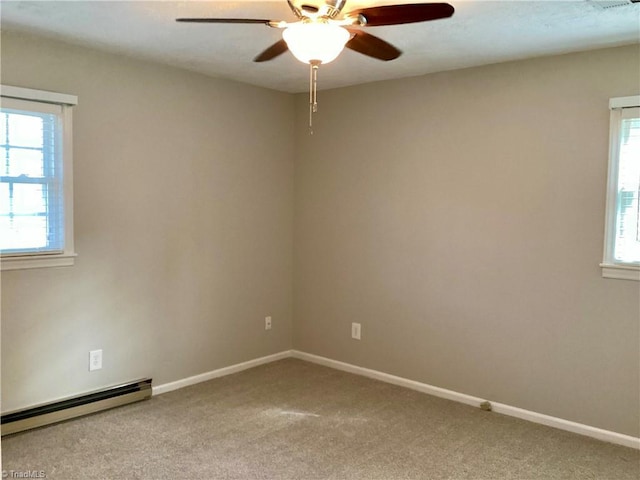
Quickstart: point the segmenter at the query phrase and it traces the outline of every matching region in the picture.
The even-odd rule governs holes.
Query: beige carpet
[[[619,480],[640,478],[640,452],[478,409],[294,359],[287,359],[152,398],[146,401],[75,420],[2,438],[3,469],[44,471],[49,479],[376,479],[604,479]]]

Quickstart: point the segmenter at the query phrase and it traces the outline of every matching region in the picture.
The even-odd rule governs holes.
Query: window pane
[[[7,144],[7,138],[6,123],[8,118],[8,114],[4,113],[0,114],[0,145],[4,145]]]
[[[13,214],[20,215],[43,214],[47,212],[46,204],[45,187],[40,184],[14,184],[13,189]]]
[[[44,174],[44,156],[42,150],[15,148],[10,148],[8,153],[9,163],[8,176],[16,176],[25,175],[31,177],[42,177]]]
[[[0,183],[0,213],[2,221],[0,225],[0,248],[4,251],[30,251],[60,249],[59,241],[54,246],[48,239],[58,237],[58,231],[62,225],[58,214],[52,222],[48,199],[47,183],[28,183],[18,180],[21,176],[31,179],[43,178],[46,172],[55,173],[55,140],[56,116],[52,114],[4,110],[1,115],[5,122],[3,134],[7,143],[0,149],[1,159],[0,171],[5,176],[18,178]],[[54,236],[50,235],[50,228]]]
[[[0,183],[0,215],[8,215],[10,212],[10,203],[9,188],[9,184],[5,183]]]
[[[71,159],[62,158],[69,150],[70,144],[63,144],[65,123],[71,114],[70,107],[61,104],[42,102],[35,99],[41,96],[43,92],[21,89],[19,93],[25,96],[20,98],[4,98],[0,107],[0,193],[0,253],[11,255],[66,252],[73,250],[73,237],[71,233],[67,236],[66,228],[72,229],[71,216],[65,215],[68,197],[64,191],[71,186],[64,184],[63,169],[71,166]],[[73,96],[63,96],[48,92],[48,98],[73,101]],[[24,262],[20,261],[4,264],[1,268],[21,268]]]
[[[12,113],[9,113],[8,130],[7,131],[9,143],[14,146],[19,146],[41,148],[43,147],[43,120],[40,116],[35,116]]]
[[[616,260],[627,263],[640,262],[640,203],[639,199],[640,193],[640,118],[623,119],[621,126],[620,153],[619,161],[617,217],[614,256]]]
[[[0,231],[4,232],[0,239],[0,248],[3,250],[18,250],[39,249],[47,246],[47,222],[45,217],[14,217],[13,219],[4,216],[0,216]]]

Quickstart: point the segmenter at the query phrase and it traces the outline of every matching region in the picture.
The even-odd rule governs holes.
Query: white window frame
[[[608,172],[604,243],[604,251],[603,260],[601,264],[603,277],[610,278],[640,281],[640,265],[619,262],[615,260],[614,254],[617,207],[618,172],[619,168],[619,130],[621,122],[620,109],[640,107],[640,95],[634,96],[610,98],[609,107],[611,111],[610,122],[610,142]]]
[[[74,248],[73,219],[73,186],[72,107],[78,103],[77,96],[67,94],[5,85],[0,85],[0,103],[2,98],[8,98],[60,105],[62,109],[62,139],[63,173],[64,217],[65,244],[62,253],[27,253],[7,254],[1,255],[0,266],[1,271],[9,270],[50,267],[73,266],[76,255]]]

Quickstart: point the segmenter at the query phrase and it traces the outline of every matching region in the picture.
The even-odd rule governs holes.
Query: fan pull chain
[[[317,102],[317,73],[320,62],[316,61],[311,61],[310,64],[309,93],[310,91],[309,104],[309,131],[310,135],[313,135],[313,114],[317,112],[318,107]]]

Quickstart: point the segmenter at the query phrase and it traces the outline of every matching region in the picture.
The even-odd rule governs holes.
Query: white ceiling
[[[2,0],[0,15],[2,29],[28,31],[58,39],[164,63],[214,76],[288,92],[304,92],[308,87],[308,69],[288,52],[269,62],[255,63],[251,60],[265,48],[280,39],[281,31],[261,25],[179,24],[173,20],[178,17],[235,17],[295,21],[285,1],[119,1],[20,1]],[[604,9],[591,0],[558,1],[554,0],[465,1],[451,0],[457,12],[449,19],[406,25],[367,28],[367,32],[383,38],[404,52],[400,58],[385,63],[346,49],[335,62],[320,67],[320,88],[331,88],[531,57],[634,43],[640,43],[640,3]],[[355,7],[416,2],[411,0],[350,0],[342,12],[347,12]]]

